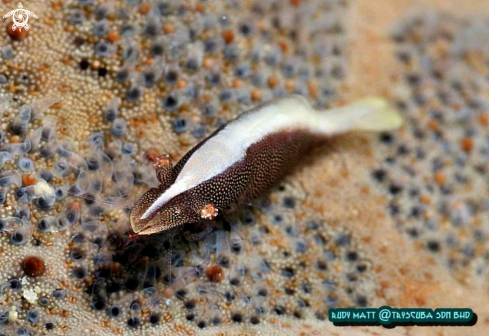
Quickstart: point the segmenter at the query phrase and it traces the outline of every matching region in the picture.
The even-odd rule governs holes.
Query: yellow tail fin
[[[366,111],[363,113],[358,113],[359,118],[354,123],[352,129],[371,131],[386,131],[395,130],[401,127],[403,123],[403,120],[399,112],[395,109],[384,99],[377,97],[370,97],[358,101],[352,104],[355,106],[355,110],[360,111]]]

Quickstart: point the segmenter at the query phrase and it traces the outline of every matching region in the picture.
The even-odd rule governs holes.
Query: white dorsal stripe
[[[268,135],[285,130],[304,129],[317,134],[331,135],[349,130],[357,126],[358,120],[373,111],[385,107],[385,102],[378,100],[365,100],[361,102],[332,110],[325,113],[314,110],[302,96],[295,95],[275,100],[242,115],[228,124],[213,137],[209,139],[190,157],[177,177],[175,183],[168,188],[146,211],[140,219],[145,219],[160,208],[174,197],[218,175],[237,162],[244,158],[247,150],[250,146],[260,141]]]

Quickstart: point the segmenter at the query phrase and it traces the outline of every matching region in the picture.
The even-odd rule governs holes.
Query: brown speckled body
[[[191,223],[200,220],[198,213],[201,208],[210,203],[219,209],[223,209],[234,203],[245,203],[258,197],[271,188],[286,175],[291,172],[303,156],[307,154],[311,148],[326,138],[312,134],[305,130],[296,130],[294,131],[283,131],[269,135],[247,149],[245,158],[231,166],[222,173],[175,197],[167,203],[164,211],[168,211],[167,215],[171,222],[175,208],[182,209],[178,219]],[[162,184],[157,188],[152,188],[142,196],[138,204],[130,214],[136,218],[140,218],[149,205],[153,203],[167,188],[175,180],[170,180],[166,183]],[[220,131],[215,132],[188,152],[174,167],[172,172],[173,179],[177,176],[193,153],[199,149],[204,143]],[[155,213],[143,222],[150,223],[160,213]],[[168,229],[174,227],[167,224]]]

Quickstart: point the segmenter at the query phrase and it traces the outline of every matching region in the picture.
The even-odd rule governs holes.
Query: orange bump
[[[171,34],[175,32],[175,30],[174,26],[168,23],[167,23],[163,25],[163,29],[164,33],[169,34]]]
[[[170,288],[165,288],[163,292],[163,293],[166,298],[170,298],[172,297],[174,293],[173,292]]]
[[[53,9],[57,11],[61,11],[62,9],[62,3],[60,2],[53,2],[52,5]]]
[[[111,43],[118,41],[120,37],[118,32],[116,31],[112,31],[108,33],[107,38]]]
[[[431,204],[431,198],[427,195],[422,195],[419,197],[419,201],[426,204]]]
[[[212,266],[208,268],[207,267],[206,273],[209,280],[215,282],[221,282],[224,278],[224,274],[223,269],[219,266],[215,265],[217,266]]]
[[[470,153],[472,151],[473,147],[473,142],[472,138],[468,137],[464,137],[461,142],[461,146],[463,150]]]
[[[435,120],[430,120],[428,123],[428,127],[433,131],[438,131],[439,129],[439,123]]]
[[[74,201],[70,203],[69,203],[67,207],[69,209],[75,211],[80,211],[81,209],[81,205],[79,201]]]
[[[278,44],[283,53],[287,53],[289,49],[288,45],[284,40],[283,42],[282,40],[278,42]]]
[[[234,33],[233,31],[228,29],[222,32],[222,36],[226,44],[231,44],[234,40]]]
[[[292,79],[287,79],[285,82],[285,86],[286,90],[291,91],[293,91],[295,87],[294,82]]]
[[[143,3],[145,4],[141,4],[139,8],[139,12],[144,15],[145,15],[149,12],[151,8],[151,4],[147,3]]]
[[[186,87],[186,82],[183,80],[179,80],[176,85],[178,87],[176,88],[182,89]]]
[[[39,276],[43,274],[45,270],[45,264],[43,260],[38,257],[34,256],[28,256],[22,261],[21,266],[25,274],[29,275],[30,276],[35,277]]]
[[[257,101],[259,101],[261,98],[261,94],[259,90],[254,90],[251,92],[251,96],[252,100]]]
[[[212,67],[213,63],[213,60],[209,58],[205,58],[203,61],[203,66],[208,69]]]
[[[19,143],[20,141],[20,137],[16,135],[12,136],[10,139],[10,143]]]
[[[36,179],[34,175],[30,174],[27,174],[22,177],[22,182],[24,186],[30,186],[35,184],[36,183]]]
[[[445,183],[446,182],[446,178],[445,174],[441,173],[443,172],[439,172],[435,174],[434,178],[436,183],[437,183],[441,185]]]
[[[199,2],[199,3],[196,4],[195,9],[198,12],[203,13],[205,9],[204,4]]]
[[[53,19],[49,18],[45,18],[43,21],[45,24],[50,26],[54,25],[55,21]]]
[[[268,85],[273,88],[274,87],[276,87],[279,83],[279,81],[277,77],[272,75],[268,79]]]
[[[487,113],[481,113],[478,117],[480,123],[484,126],[489,126],[489,114]]]
[[[168,323],[169,322],[173,321],[172,320],[172,316],[169,314],[165,313],[163,316],[163,320]]]

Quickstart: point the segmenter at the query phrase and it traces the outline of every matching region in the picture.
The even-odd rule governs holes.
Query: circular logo
[[[15,25],[20,28],[22,28],[26,26],[28,21],[28,14],[26,10],[22,9],[16,9],[13,15],[14,26]]]

